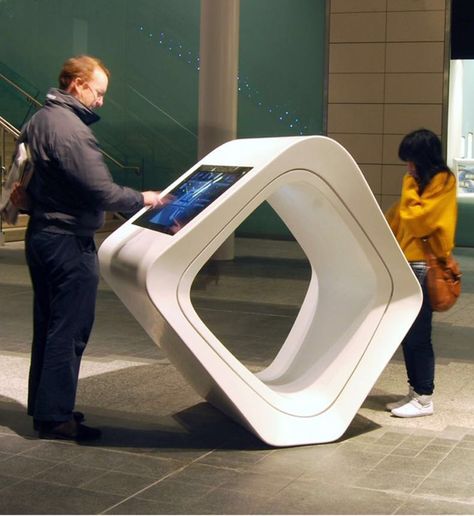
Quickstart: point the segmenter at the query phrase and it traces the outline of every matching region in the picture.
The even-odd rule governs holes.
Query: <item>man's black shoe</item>
[[[101,432],[99,429],[95,429],[79,423],[72,419],[72,420],[55,425],[54,426],[49,423],[41,423],[39,430],[39,439],[51,439],[70,440],[79,442],[96,440],[101,437]]]
[[[75,411],[71,414],[73,414],[73,419],[78,423],[80,423],[85,420],[85,414],[79,411]],[[39,431],[42,423],[41,421],[34,419],[33,420],[33,427],[35,431]]]

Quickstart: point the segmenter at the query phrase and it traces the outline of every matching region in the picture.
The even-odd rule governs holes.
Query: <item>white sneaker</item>
[[[405,418],[425,416],[432,415],[434,411],[434,407],[431,395],[419,395],[415,392],[413,398],[409,402],[402,406],[394,409],[390,412],[395,416]]]
[[[391,411],[404,405],[409,402],[414,398],[415,392],[412,386],[410,384],[409,389],[409,390],[407,395],[401,399],[397,401],[388,403],[385,405],[387,410]]]

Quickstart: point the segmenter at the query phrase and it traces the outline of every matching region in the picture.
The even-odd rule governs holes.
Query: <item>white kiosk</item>
[[[235,140],[222,145],[199,162],[162,193],[174,195],[174,201],[160,209],[143,209],[106,239],[99,250],[102,275],[155,342],[202,397],[241,423],[270,445],[283,446],[330,442],[343,434],[413,322],[421,305],[421,290],[356,163],[341,145],[327,137],[311,136]],[[207,261],[232,232],[266,199],[290,229],[311,263],[312,275],[307,293],[294,324],[281,349],[269,367],[257,374],[251,372],[229,352],[198,316],[190,300],[190,291],[194,278]]]

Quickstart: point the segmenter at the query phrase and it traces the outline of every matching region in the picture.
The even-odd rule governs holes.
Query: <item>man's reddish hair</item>
[[[110,77],[110,72],[101,60],[95,57],[84,55],[80,55],[68,59],[64,63],[59,76],[59,89],[67,90],[73,80],[79,77],[86,81],[91,79],[92,76],[95,69],[100,68],[105,73],[108,78]]]

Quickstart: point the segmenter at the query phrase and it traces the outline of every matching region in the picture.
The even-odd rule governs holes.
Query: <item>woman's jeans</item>
[[[423,304],[417,317],[402,343],[402,346],[409,383],[418,395],[429,395],[433,393],[434,385],[435,361],[431,338],[432,328],[432,310],[430,305],[425,283],[427,270],[425,262],[409,262],[412,269],[421,285],[423,292]]]

